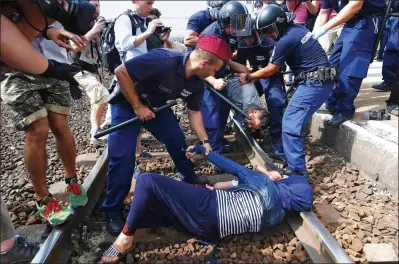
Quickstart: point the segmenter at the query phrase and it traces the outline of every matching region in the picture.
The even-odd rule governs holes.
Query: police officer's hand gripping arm
[[[155,118],[155,114],[145,105],[141,101],[136,91],[136,88],[134,82],[129,75],[126,68],[124,63],[115,69],[115,75],[119,84],[121,91],[126,99],[131,105],[138,118],[142,121],[148,121]]]
[[[251,82],[261,79],[269,78],[279,71],[280,67],[280,66],[269,63],[266,67],[259,70],[255,72],[251,73],[240,73],[239,76],[241,83],[245,84]]]
[[[349,1],[349,3],[332,19],[328,21],[329,16],[332,8],[324,9],[322,8],[319,15],[316,20],[313,32],[314,37],[317,39],[325,34],[330,30],[346,22],[352,18],[356,13],[362,9],[364,1]]]

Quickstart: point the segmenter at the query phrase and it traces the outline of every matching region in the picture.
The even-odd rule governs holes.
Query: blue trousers
[[[320,107],[328,97],[332,90],[334,85],[333,81],[326,82],[322,84],[317,81],[304,81],[299,83],[299,84],[284,113],[282,127],[282,138],[281,140],[283,148],[283,152],[288,163],[288,169],[295,172],[302,172],[306,171],[306,167],[304,147],[304,143],[305,137],[302,130],[312,116]]]
[[[124,200],[129,191],[134,170],[136,143],[142,126],[161,142],[164,143],[175,165],[177,170],[187,178],[197,178],[192,163],[185,157],[185,153],[181,150],[187,148],[184,135],[173,113],[170,110],[166,109],[157,113],[155,118],[146,122],[139,121],[132,125],[123,129],[114,132],[109,135],[108,142],[108,156],[109,160],[107,180],[107,194],[102,206],[103,209],[109,217],[119,217],[121,211],[124,207]],[[126,103],[111,105],[112,123],[112,127],[136,116],[130,104]]]
[[[230,110],[230,106],[226,103],[218,96],[206,88],[202,99],[201,106],[201,111],[203,118],[205,127],[211,146],[213,150],[219,153],[223,150],[224,132],[227,122]],[[226,98],[227,96],[226,91],[221,92]]]
[[[126,221],[130,231],[133,232],[140,228],[163,227],[173,227],[181,232],[188,233],[210,242],[215,242],[220,238],[218,224],[216,192],[193,185],[178,181],[153,173],[144,173],[139,175],[136,185],[134,198]]]
[[[373,47],[378,33],[378,29],[382,21],[382,17],[366,17],[355,22],[347,23],[343,27],[342,32],[335,45],[329,60],[332,65],[338,65],[339,79],[335,88],[329,97],[326,103],[326,107],[331,110],[346,116],[354,116],[355,110],[354,101],[358,94],[363,79],[366,78],[372,54]]]
[[[273,83],[268,80],[270,79],[261,79],[260,82],[263,88],[268,109],[271,114],[271,123],[270,132],[271,136],[277,137],[281,137],[282,125],[282,120],[284,112],[284,108],[286,107],[286,101],[284,98],[285,93],[282,87],[282,83],[275,82]]]
[[[385,52],[383,58],[383,64],[382,73],[383,79],[387,84],[392,84],[393,80],[395,76],[399,58],[398,54],[399,46],[399,35],[398,31],[399,23],[399,18],[395,17],[391,17],[391,26],[389,35],[389,39],[387,43]]]
[[[384,52],[388,41],[390,29],[385,27],[381,37],[379,45],[379,49],[377,57],[377,59],[383,59]]]

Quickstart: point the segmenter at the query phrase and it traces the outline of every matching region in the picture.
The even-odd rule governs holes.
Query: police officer
[[[211,149],[203,123],[200,107],[201,100],[204,89],[203,79],[214,74],[223,65],[223,61],[231,60],[231,52],[227,44],[219,38],[212,36],[203,36],[198,39],[198,48],[191,52],[183,53],[167,49],[154,49],[147,53],[133,58],[127,61],[115,70],[116,78],[127,101],[113,105],[112,110],[112,125],[114,126],[136,116],[142,121],[110,134],[108,139],[109,149],[108,156],[109,160],[107,184],[107,195],[102,207],[108,216],[107,228],[110,233],[117,235],[122,230],[123,224],[121,217],[121,211],[124,207],[124,200],[130,188],[134,168],[136,143],[141,127],[145,127],[149,131],[161,142],[164,143],[178,171],[183,175],[186,182],[194,184],[207,184],[207,178],[197,176],[191,163],[186,157],[183,150],[187,148],[184,135],[173,113],[168,108],[155,114],[139,100],[140,96],[146,93],[151,104],[155,107],[165,105],[167,100],[173,100],[177,98],[182,98],[187,102],[188,114],[191,127],[207,150]]]
[[[225,0],[223,1],[207,1],[208,9],[199,11],[195,13],[189,18],[186,29],[184,40],[184,45],[190,50],[194,49],[197,42],[199,36],[201,32],[211,24],[217,20],[218,15],[219,11],[229,0]]]
[[[371,0],[357,1],[341,0],[341,7],[338,0],[323,0],[320,13],[316,21],[313,33],[316,39],[323,35],[329,30],[343,23],[345,23],[340,36],[336,42],[333,50],[330,56],[330,64],[338,66],[339,80],[335,88],[326,103],[326,107],[333,115],[332,119],[327,123],[332,126],[339,126],[344,122],[351,119],[355,112],[354,101],[359,91],[362,81],[367,75],[368,70],[371,59],[373,47],[382,21],[382,16],[384,12],[385,1],[381,0]],[[334,18],[327,21],[333,8],[338,14]]]
[[[257,35],[258,33],[255,29],[255,18],[250,20],[252,29],[248,35],[238,37],[238,47],[237,62],[245,66],[247,59],[253,72],[261,69],[267,66],[270,59],[271,53],[276,43],[271,39],[266,37],[262,41]],[[284,98],[283,81],[282,73],[278,72],[269,78],[258,80],[254,83],[260,96],[261,96],[264,92],[269,112],[271,113],[271,125],[270,132],[271,136],[277,139],[281,136],[281,129],[283,113],[286,102]]]
[[[390,17],[389,21],[390,23],[389,38],[384,52],[383,59],[382,73],[383,81],[382,83],[373,85],[372,88],[383,91],[389,91],[392,89],[392,85],[394,77],[395,77],[396,69],[399,63],[399,58],[398,54],[399,48],[399,35],[398,31],[399,25],[399,17]]]
[[[207,89],[205,90],[201,105],[201,112],[203,116],[206,130],[213,150],[219,153],[223,151],[223,147],[227,152],[231,149],[228,142],[224,139],[224,133],[230,109],[229,105],[222,100],[216,95]],[[233,30],[231,22],[236,20],[235,17],[241,17],[243,22],[241,26],[244,27],[239,30],[244,30],[243,28],[250,26],[250,23],[245,23],[244,21],[250,20],[250,15],[245,5],[237,1],[230,1],[223,6],[219,12],[218,20],[207,27],[200,35],[209,35],[216,36],[229,44],[229,37],[236,34]],[[214,76],[206,77],[206,81],[212,85],[216,89],[221,90],[221,93],[227,97],[226,92],[222,90],[227,84],[223,79],[226,74],[226,64],[237,73],[248,72],[248,70],[245,66],[229,60]]]
[[[288,170],[283,173],[288,175],[301,175],[307,178],[304,148],[304,137],[302,130],[313,114],[322,104],[328,97],[333,88],[334,82],[333,83],[334,72],[328,62],[326,54],[319,43],[313,38],[311,33],[303,26],[294,24],[293,22],[295,15],[291,13],[286,14],[281,8],[276,5],[268,5],[257,15],[256,27],[260,32],[277,41],[269,63],[266,67],[250,74],[240,74],[240,79],[242,83],[250,82],[269,77],[278,72],[280,68],[286,61],[295,76],[296,90],[289,103],[284,113],[282,125],[282,142],[284,151],[288,164]]]

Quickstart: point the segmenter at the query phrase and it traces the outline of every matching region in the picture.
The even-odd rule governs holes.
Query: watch
[[[209,145],[209,140],[201,140],[203,141],[199,141],[198,144],[201,145],[208,143]]]
[[[248,73],[245,77],[245,80],[248,84],[249,83],[253,81],[251,77],[250,77]]]

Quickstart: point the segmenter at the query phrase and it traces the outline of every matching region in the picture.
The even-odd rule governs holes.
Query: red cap
[[[203,35],[198,38],[197,47],[201,49],[211,53],[226,62],[230,60],[232,58],[232,54],[231,50],[229,46],[225,41],[218,37],[210,35]]]

